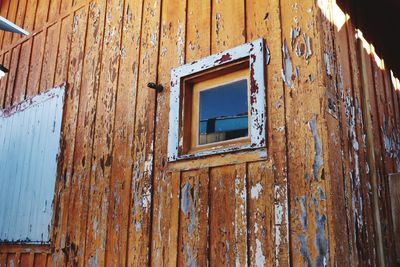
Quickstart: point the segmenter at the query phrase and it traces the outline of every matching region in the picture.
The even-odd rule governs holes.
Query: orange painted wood
[[[57,172],[58,182],[56,183],[54,205],[57,211],[53,217],[53,224],[52,239],[55,245],[54,260],[55,265],[64,263],[64,257],[65,255],[63,251],[68,244],[66,239],[66,235],[68,219],[68,210],[69,198],[71,179],[69,174],[71,170],[67,171],[69,162],[64,160],[64,154],[60,157],[62,164],[59,163]],[[55,70],[55,84],[60,84],[67,81],[70,46],[71,35],[72,31],[72,15],[61,21],[60,40],[57,54],[57,58]],[[66,148],[64,144],[65,149],[71,149],[71,145]]]
[[[138,226],[129,228],[128,247],[128,265],[145,265],[150,263],[150,252],[151,248],[150,237],[151,229],[150,224],[151,220],[152,198],[151,194],[153,190],[152,185],[154,151],[155,103],[155,91],[147,89],[147,83],[153,81],[157,81],[157,67],[158,63],[161,3],[160,1],[149,1],[145,0],[143,4],[142,25],[140,47],[140,64],[138,82],[138,87],[136,105],[134,139],[133,166],[133,171],[131,185],[131,197],[130,210],[131,216],[129,222],[130,226]]]
[[[12,102],[13,98],[14,90],[15,83],[18,66],[19,59],[21,47],[19,46],[15,47],[12,51],[11,60],[9,67],[10,71],[7,75],[8,76],[7,85],[7,93],[4,106],[5,108],[9,107],[13,104],[16,104]]]
[[[7,18],[7,15],[9,7],[11,0],[2,0],[0,7],[0,16]],[[3,46],[2,45],[5,34],[5,32],[4,31],[0,31],[0,45],[3,50]]]
[[[248,219],[248,225],[247,227],[249,235],[248,237],[249,257],[248,261],[250,266],[267,265],[271,263],[271,259],[275,259],[274,265],[282,262],[288,255],[284,255],[280,258],[275,258],[275,254],[275,250],[279,248],[279,244],[277,245],[275,240],[276,231],[280,231],[281,227],[274,226],[279,223],[275,221],[280,217],[275,215],[276,210],[275,207],[274,185],[275,177],[273,173],[273,167],[271,162],[259,162],[255,163],[249,163],[247,166],[247,178],[248,182],[247,189],[248,209],[247,213]],[[279,224],[284,230],[285,226],[280,223]]]
[[[7,265],[7,253],[0,253],[0,267],[6,267]]]
[[[180,205],[179,212],[180,216],[179,221],[178,260],[178,266],[187,266],[195,263],[198,266],[207,266],[209,262],[208,254],[209,255],[209,198],[209,168],[202,169],[184,172],[183,171],[180,186]],[[171,227],[177,227],[172,225],[171,225]]]
[[[211,36],[211,50],[212,54],[230,48],[234,47],[241,44],[245,42],[246,34],[244,5],[244,1],[223,1],[213,0],[212,3]]]
[[[373,211],[372,200],[370,192],[371,184],[371,177],[370,172],[366,172],[369,167],[367,161],[366,129],[364,123],[364,113],[362,93],[362,82],[360,70],[361,66],[357,44],[355,29],[350,19],[346,22],[349,50],[349,55],[352,75],[353,89],[353,93],[355,104],[355,112],[357,141],[359,146],[359,151],[358,155],[359,163],[359,172],[360,180],[358,180],[357,173],[355,172],[353,184],[351,188],[353,196],[356,200],[352,207],[351,213],[353,214],[354,223],[356,228],[353,245],[356,250],[356,256],[360,264],[367,264],[368,258],[362,255],[371,255],[372,261],[376,261],[375,237],[367,234],[367,232],[373,232],[374,223],[373,220]]]
[[[46,266],[47,256],[46,254],[42,254],[36,253],[34,256],[34,261],[33,266]]]
[[[247,264],[247,217],[246,172],[246,168],[243,163],[242,165],[228,166],[214,168],[210,170],[210,223],[209,227],[210,231],[209,244],[210,255],[209,257],[210,265],[232,265],[236,263]]]
[[[127,261],[127,249],[129,228],[134,226],[129,224],[129,220],[130,214],[129,203],[131,203],[131,183],[133,160],[135,115],[136,111],[136,98],[138,90],[137,81],[139,73],[139,52],[140,32],[142,16],[142,3],[138,3],[133,1],[125,1],[124,5],[122,21],[121,46],[121,53],[118,77],[123,77],[118,80],[115,109],[114,144],[112,155],[112,165],[110,187],[111,192],[110,197],[110,208],[107,227],[107,246],[114,248],[106,251],[106,265],[113,266],[125,266]]]
[[[58,54],[53,51],[58,49],[59,41],[60,27],[60,23],[56,23],[48,28],[47,33],[44,50],[42,66],[42,73],[40,79],[39,87],[40,93],[47,90],[55,85],[54,83],[57,55]]]
[[[7,19],[12,22],[15,23],[18,6],[19,1],[17,0],[13,0],[15,1],[10,1],[9,7],[8,8]],[[13,33],[9,32],[6,32],[5,31],[4,36],[2,43],[2,47],[6,47],[10,45],[12,41]]]
[[[32,1],[27,1],[26,12],[23,27],[26,31],[30,32],[34,30],[34,27],[36,12],[38,1],[39,0],[34,0]]]
[[[37,0],[37,7],[36,11],[34,29],[38,30],[36,29],[42,28],[47,21],[49,11],[49,7],[50,1],[48,0]]]
[[[37,94],[40,90],[40,79],[42,71],[42,66],[44,50],[46,32],[40,32],[39,34],[33,37],[32,49],[30,62],[29,67],[30,72],[28,77],[27,86],[26,96],[31,97]]]
[[[68,63],[70,48],[72,37],[73,16],[71,15],[63,19],[61,22],[59,46],[58,47],[56,65],[55,69],[55,73],[54,84],[60,84],[67,81]]]
[[[20,259],[20,266],[32,266],[40,261],[43,266],[70,266],[97,263],[102,266],[131,265],[177,266],[196,261],[198,265],[227,263],[282,265],[318,264],[326,260],[328,265],[359,265],[378,264],[376,239],[380,236],[374,227],[373,186],[380,185],[382,193],[378,199],[379,221],[385,227],[389,219],[387,195],[388,186],[383,175],[396,170],[396,157],[385,155],[382,126],[395,143],[400,123],[398,94],[392,87],[389,75],[379,69],[356,43],[354,28],[349,20],[340,30],[332,23],[334,2],[319,3],[311,1],[192,1],[74,1],[10,1],[2,0],[0,14],[13,16],[31,32],[36,24],[35,33],[22,39],[14,35],[0,53],[0,59],[11,71],[0,82],[0,102],[8,106],[51,86],[67,82],[62,145],[55,195],[51,251],[32,253],[8,247],[6,251],[0,246],[0,263],[7,263],[7,256]],[[266,69],[267,105],[267,148],[170,163],[166,162],[168,123],[170,68],[260,37],[265,38],[271,57]],[[292,65],[291,86],[282,83],[282,72],[286,64],[282,49],[285,42]],[[367,91],[376,107],[371,107],[372,121],[362,100]],[[164,92],[156,93],[146,87],[149,81],[164,85]],[[327,110],[329,97],[340,109],[334,117]],[[306,45],[303,34],[310,37],[312,54],[307,59],[304,54]],[[320,148],[323,165],[315,165],[316,153]],[[382,240],[389,239],[391,229],[383,227]],[[388,241],[384,247],[384,254],[390,255],[394,252]],[[372,166],[366,162],[372,155],[378,163]],[[291,37],[292,32],[299,26],[300,36]],[[377,173],[377,184],[373,184],[373,172]],[[300,50],[301,56],[296,55],[296,44]],[[368,138],[376,140],[371,147]],[[330,70],[325,62],[326,52]]]
[[[59,16],[60,12],[60,11],[65,12],[65,10],[62,10],[60,9],[61,7],[62,0],[50,0],[49,8],[48,21],[51,22],[55,20]]]
[[[285,85],[285,95],[288,159],[288,173],[290,212],[290,227],[291,261],[295,264],[314,264],[318,265],[325,261],[330,264],[329,256],[333,254],[334,248],[330,247],[329,236],[327,203],[325,196],[328,195],[325,181],[331,179],[329,173],[329,167],[326,156],[329,149],[326,138],[327,134],[325,126],[324,98],[323,73],[325,68],[320,65],[322,55],[321,42],[322,35],[317,24],[309,24],[320,10],[315,1],[286,1],[281,3],[282,39],[285,63],[283,72],[287,78]],[[306,49],[298,57],[295,51],[297,43],[306,48],[306,42],[303,38],[303,34],[311,39],[311,53],[307,57]],[[295,40],[290,35],[298,26],[301,30],[302,36],[298,36]],[[319,240],[316,247],[314,240]],[[298,74],[296,67],[300,68]]]
[[[17,254],[13,253],[9,253],[7,256],[7,266],[11,267],[14,266],[18,266],[19,264],[19,259],[17,258]]]
[[[348,241],[348,230],[341,226],[342,220],[347,217],[346,208],[346,195],[343,186],[348,177],[342,151],[344,150],[340,141],[343,134],[342,130],[347,128],[347,122],[344,126],[341,119],[345,117],[344,110],[344,100],[339,97],[346,95],[345,86],[349,86],[350,80],[348,77],[344,80],[342,67],[339,62],[340,45],[342,40],[347,38],[345,33],[340,36],[335,34],[343,28],[338,28],[336,21],[341,19],[337,14],[333,14],[333,4],[327,2],[317,5],[323,10],[320,19],[321,23],[318,29],[321,34],[320,40],[321,50],[321,55],[320,68],[324,70],[322,78],[327,97],[324,104],[327,131],[323,133],[323,147],[330,152],[324,154],[324,162],[326,162],[324,169],[327,173],[325,189],[320,187],[318,188],[321,200],[325,200],[324,190],[332,197],[326,198],[327,202],[328,214],[335,214],[335,216],[329,216],[327,222],[328,227],[327,230],[329,237],[329,247],[330,251],[329,260],[331,264],[343,266],[349,265],[352,259],[349,252],[351,245]]]
[[[177,189],[172,185],[180,186],[179,181],[172,181],[173,177],[167,175],[168,165],[166,161],[167,155],[167,144],[165,141],[168,134],[169,101],[170,81],[170,69],[185,63],[186,25],[186,1],[178,1],[169,0],[162,1],[160,46],[158,54],[158,60],[157,75],[153,79],[158,83],[164,85],[164,90],[156,95],[157,106],[154,112],[155,120],[154,163],[154,172],[153,188],[154,196],[152,202],[153,207],[152,212],[152,223],[151,264],[157,266],[166,265],[170,265],[177,260],[177,255],[170,256],[171,246],[176,244],[178,237],[169,237],[179,229],[178,225],[174,225],[170,220],[170,216],[178,214],[179,210],[173,210],[180,208],[172,205],[175,198],[171,197],[172,192]],[[155,90],[147,89],[151,93]]]
[[[32,38],[21,44],[18,65],[18,70],[16,74],[14,86],[13,100],[12,101],[13,103],[17,103],[23,100],[24,100],[27,87],[27,82],[29,71],[30,58],[32,45]]]
[[[75,145],[75,139],[81,84],[83,57],[85,46],[85,42],[87,15],[87,8],[81,8],[74,13],[73,19],[69,57],[63,59],[67,60],[68,64],[66,65],[68,68],[67,75],[64,79],[68,80],[65,102],[66,107],[64,111],[62,144],[64,144],[64,152],[60,174],[62,178],[63,184],[60,189],[64,191],[60,204],[62,210],[61,217],[61,231],[59,237],[61,248],[64,249],[69,261],[76,264],[78,262],[77,253],[84,254],[84,246],[81,246],[81,243],[75,243],[74,236],[70,237],[70,232],[78,218],[73,216],[76,215],[75,210],[70,212],[69,207],[71,203],[70,196],[72,188],[68,187],[72,184],[73,166],[73,156]],[[66,62],[57,62],[57,64],[64,65]]]
[[[19,0],[18,5],[18,7],[15,20],[15,24],[21,27],[23,27],[26,14],[26,9],[28,0]],[[18,34],[13,34],[12,43],[13,43],[19,40],[17,39],[23,38],[23,36]]]
[[[33,266],[34,260],[34,254],[32,253],[21,253],[21,257],[20,266],[23,267],[29,267]]]
[[[5,106],[7,95],[8,76],[7,74],[6,76],[1,79],[0,82],[0,108],[4,108]],[[11,57],[12,51],[9,51],[3,55],[3,63],[1,63],[5,66],[9,66],[11,61]],[[8,94],[10,94],[9,92]]]
[[[273,169],[274,185],[273,191],[269,192],[265,189],[262,196],[268,196],[273,193],[274,200],[273,207],[265,207],[279,212],[273,228],[274,246],[271,248],[262,245],[264,255],[267,255],[266,260],[268,263],[268,256],[273,256],[273,263],[276,265],[289,265],[289,253],[288,197],[288,178],[286,148],[287,143],[286,130],[284,88],[281,80],[282,60],[282,42],[280,38],[281,34],[280,1],[266,1],[248,0],[246,3],[246,28],[247,42],[260,37],[264,38],[270,54],[269,62],[266,67],[267,112],[268,116],[267,123],[267,148],[269,160],[273,165],[267,164],[265,165],[272,170],[262,169],[262,173],[270,173]],[[250,248],[250,262],[254,263],[255,256],[254,252],[257,252],[256,235],[251,241],[253,252]],[[254,166],[265,166],[263,162]],[[270,226],[262,226],[268,230]],[[260,217],[257,217],[253,220],[257,221]],[[269,178],[265,176],[264,181]],[[251,182],[249,178],[249,187]]]
[[[75,142],[75,146],[73,158],[73,162],[79,162],[79,164],[74,164],[71,179],[68,211],[67,213],[72,215],[77,210],[76,214],[68,218],[68,233],[70,242],[76,245],[80,253],[84,254],[86,235],[88,210],[89,210],[89,189],[91,166],[91,162],[95,117],[96,104],[99,87],[99,81],[102,45],[103,41],[103,30],[105,11],[105,6],[101,7],[98,3],[94,3],[89,7],[88,14],[88,25],[86,33],[82,32],[82,36],[86,36],[81,75],[82,79],[79,96],[80,101],[78,109]],[[76,262],[83,263],[83,257],[78,257],[74,255]],[[71,251],[71,253],[76,253],[76,251]]]
[[[110,213],[110,197],[119,198],[110,190],[112,154],[113,146],[114,125],[115,111],[115,103],[118,80],[120,48],[120,36],[122,29],[122,24],[119,23],[123,10],[123,1],[119,0],[107,1],[107,14],[105,23],[102,58],[99,85],[99,89],[97,100],[93,147],[93,152],[91,160],[92,170],[90,177],[89,208],[87,225],[87,229],[85,253],[85,264],[92,262],[97,265],[104,266],[106,261],[106,247],[101,244],[106,244],[108,223],[113,213]]]

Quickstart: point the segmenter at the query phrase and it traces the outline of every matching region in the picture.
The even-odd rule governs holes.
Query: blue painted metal
[[[52,89],[8,109],[0,111],[0,242],[15,242],[44,243],[49,241],[52,215],[52,206],[56,178],[57,158],[60,147],[60,138],[65,88],[63,86]]]

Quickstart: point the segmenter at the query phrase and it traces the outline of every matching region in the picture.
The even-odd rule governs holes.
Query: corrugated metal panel
[[[64,98],[64,87],[57,87],[24,102],[0,112],[0,242],[30,242],[35,243],[48,241],[52,214],[52,205],[56,175],[57,159],[60,143],[60,135]]]

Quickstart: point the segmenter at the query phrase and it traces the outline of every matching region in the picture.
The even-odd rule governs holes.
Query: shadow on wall
[[[347,205],[340,212],[346,216],[349,227],[347,234],[353,240],[350,241],[353,255],[362,266],[364,259],[376,258],[380,266],[392,266],[396,249],[394,244],[396,240],[396,226],[392,226],[389,189],[387,177],[390,173],[399,172],[400,164],[400,138],[399,99],[400,82],[393,71],[389,70],[371,42],[367,41],[370,37],[374,40],[382,34],[382,39],[378,43],[380,52],[385,58],[391,60],[389,65],[398,68],[399,62],[395,62],[397,51],[393,52],[390,39],[385,35],[384,30],[377,31],[376,25],[370,28],[371,22],[366,22],[365,18],[357,19],[361,15],[369,15],[365,8],[360,11],[354,1],[343,3],[338,0],[339,4],[334,1],[330,4],[325,1],[317,1],[319,9],[325,19],[332,23],[332,43],[329,39],[330,33],[324,32],[323,45],[328,51],[322,51],[327,74],[330,78],[326,86],[328,93],[336,97],[340,110],[344,110],[340,119],[343,126],[344,142],[352,142],[352,156],[344,155],[342,163],[346,172],[351,174],[349,179],[345,174],[343,184],[349,183],[350,192],[343,192]],[[364,137],[361,143],[356,142],[356,149],[352,138],[356,139],[358,133]],[[361,122],[361,130],[357,133],[356,124]],[[358,156],[363,153],[365,159],[358,162]],[[346,231],[333,226],[337,232],[343,233]],[[330,45],[334,46],[333,53],[329,52]],[[357,14],[356,19],[351,18],[350,14]],[[367,169],[366,174],[361,173],[362,169]],[[387,0],[382,6],[387,5],[391,1]],[[342,151],[347,146],[342,143]],[[399,246],[396,253],[400,256]],[[378,15],[372,23],[379,19]],[[357,29],[352,28],[354,24]]]

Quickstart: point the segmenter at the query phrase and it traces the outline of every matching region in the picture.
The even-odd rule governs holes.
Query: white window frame
[[[266,97],[265,74],[265,49],[264,40],[261,38],[256,40],[218,53],[178,67],[171,70],[170,108],[169,113],[168,155],[168,161],[174,161],[182,159],[187,159],[210,155],[230,152],[247,149],[254,149],[266,147]],[[182,136],[179,136],[180,120],[182,110],[181,99],[182,79],[189,76],[217,67],[220,67],[247,58],[249,59],[250,101],[251,105],[250,124],[250,143],[248,144],[231,147],[223,147],[206,151],[203,151],[192,154],[180,154],[179,152],[183,142]]]

